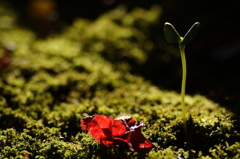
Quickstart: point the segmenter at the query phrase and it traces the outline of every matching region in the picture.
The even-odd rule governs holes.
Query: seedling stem
[[[182,78],[181,93],[181,99],[182,115],[183,123],[185,134],[187,134],[187,130],[186,115],[185,99],[185,94],[186,78],[187,70],[186,65],[185,50],[185,45],[182,45],[180,42],[179,46],[180,52],[182,63]]]

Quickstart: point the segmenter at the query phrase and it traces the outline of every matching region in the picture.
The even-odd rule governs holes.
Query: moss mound
[[[17,25],[15,13],[8,9],[0,8],[0,43],[2,47],[15,45],[13,52],[8,55],[11,59],[11,65],[1,68],[0,87],[0,158],[122,158],[172,158],[173,151],[177,152],[184,158],[240,158],[240,147],[239,120],[237,116],[224,108],[200,95],[186,96],[186,103],[189,116],[188,121],[189,133],[186,138],[182,126],[180,96],[177,92],[162,90],[140,77],[130,73],[131,67],[130,63],[140,65],[146,61],[148,54],[153,48],[154,44],[148,35],[150,29],[159,19],[161,9],[158,5],[146,10],[139,8],[129,12],[122,6],[101,16],[94,22],[82,19],[76,20],[73,24],[60,34],[50,36],[45,39],[38,39],[33,32]],[[143,130],[144,136],[156,145],[166,149],[163,151],[153,150],[145,156],[140,156],[136,153],[129,151],[125,146],[117,146],[112,149],[99,144],[88,134],[82,132],[79,126],[79,119],[95,113],[110,116],[114,118],[123,115],[131,116],[147,125]]]

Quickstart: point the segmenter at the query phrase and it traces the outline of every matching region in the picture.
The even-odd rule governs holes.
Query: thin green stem
[[[186,66],[185,50],[185,45],[179,44],[179,46],[182,62],[182,79],[181,94],[181,100],[182,112],[183,124],[185,133],[187,136],[187,130],[186,115],[185,99],[185,94],[186,78],[187,71]]]

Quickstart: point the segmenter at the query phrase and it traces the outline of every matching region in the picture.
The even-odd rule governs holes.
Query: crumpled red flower
[[[141,132],[141,127],[145,126],[145,124],[139,121],[135,121],[132,117],[126,116],[115,119],[111,118],[111,117],[95,114],[95,115],[87,117],[84,118],[80,120],[81,124],[79,125],[81,126],[83,131],[88,131],[94,138],[98,143],[103,144],[106,146],[111,147],[118,145],[124,145],[128,146],[130,150],[136,152],[145,154],[149,152],[153,147],[155,147],[150,141],[145,138]]]

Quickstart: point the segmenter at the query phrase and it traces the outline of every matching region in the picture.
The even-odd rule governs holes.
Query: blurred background
[[[185,0],[140,0],[136,1],[130,0],[93,0],[89,1],[43,0],[7,0],[16,11],[19,17],[19,24],[36,32],[40,38],[44,38],[52,33],[61,32],[66,26],[70,26],[76,18],[82,18],[94,21],[102,14],[123,4],[127,7],[129,11],[137,7],[148,9],[154,4],[158,4],[162,9],[161,16],[157,25],[150,30],[150,35],[155,47],[144,64],[140,65],[131,64],[131,73],[141,76],[150,81],[155,85],[166,90],[174,90],[180,92],[181,86],[181,61],[177,45],[171,45],[166,43],[163,36],[163,26],[165,22],[169,22],[173,24],[182,37],[196,21],[201,22],[201,28],[199,33],[197,39],[186,47],[187,73],[187,79],[186,94],[201,94],[219,103],[224,106],[235,106],[240,104],[240,29],[239,18],[240,20],[239,6],[237,2],[233,1]],[[179,56],[172,58],[167,54],[163,54],[161,50],[163,44],[165,48],[172,47],[172,52]]]

